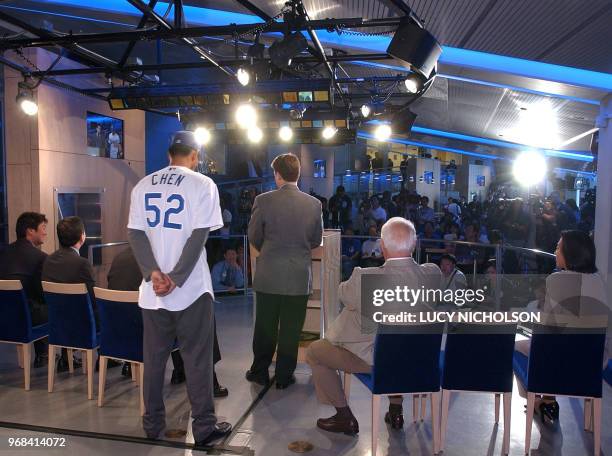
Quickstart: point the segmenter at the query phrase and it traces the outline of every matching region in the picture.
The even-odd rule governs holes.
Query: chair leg
[[[107,368],[107,357],[103,356],[99,356],[99,372],[98,407],[102,407],[104,400],[105,387]]]
[[[93,366],[93,351],[94,350],[90,349],[86,350],[87,372],[88,394],[88,398],[89,400],[93,399],[93,375],[94,371]]]
[[[450,399],[451,395],[451,390],[442,390],[442,411],[441,416],[440,439],[440,451],[443,451],[445,446],[445,440],[447,428],[449,408]]]
[[[440,410],[440,391],[431,393],[431,407],[432,423],[433,445],[433,453],[437,455],[440,451],[440,418],[439,414]]]
[[[131,363],[131,369],[132,381],[137,383],[138,385],[138,368],[139,364],[137,363]]]
[[[504,421],[504,425],[503,444],[502,448],[503,454],[509,454],[510,433],[511,427],[511,406],[512,392],[503,393],[503,401]]]
[[[144,400],[144,364],[142,363],[137,363],[136,365],[138,369],[139,386],[140,402],[140,413],[142,417],[145,413]]]
[[[348,403],[350,396],[350,391],[352,374],[350,373],[344,372],[344,379],[343,386],[346,399],[347,403]]]
[[[600,456],[601,440],[601,406],[602,398],[592,398],[593,406],[593,429],[594,451],[594,456]]]
[[[16,346],[17,354],[17,358],[19,367],[23,369],[24,368],[23,359],[23,348],[21,344],[17,344]]]
[[[85,362],[82,362],[82,370],[84,375],[87,375],[88,370],[87,369],[87,363]],[[87,350],[84,350],[83,352],[82,359],[81,357],[82,361],[83,361],[83,354],[85,357],[85,361],[86,361]]]
[[[376,456],[377,452],[377,443],[379,431],[380,409],[381,395],[372,394],[372,429],[371,444],[372,448],[371,452],[371,456]]]
[[[53,392],[54,384],[55,368],[56,370],[55,356],[56,346],[49,344],[48,347],[48,391],[49,393]]]
[[[421,396],[421,401],[420,420],[423,421],[424,421],[426,413],[427,397],[428,396],[424,394],[422,395]]]
[[[584,430],[588,432],[592,431],[592,421],[593,409],[592,404],[593,406],[592,400],[589,398],[585,398],[584,401]]]
[[[412,395],[413,409],[413,423],[416,423],[418,418],[419,412],[419,396],[414,394]]]
[[[501,400],[500,394],[495,394],[495,423],[497,424],[499,423],[500,405],[500,398]]]
[[[527,456],[530,452],[530,445],[532,428],[534,411],[535,399],[535,394],[528,392],[527,397],[526,425],[525,446],[525,453]]]
[[[30,390],[31,366],[31,357],[32,343],[22,344],[23,360],[24,372],[25,388],[26,392]]]

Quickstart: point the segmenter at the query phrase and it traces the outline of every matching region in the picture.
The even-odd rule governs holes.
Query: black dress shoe
[[[395,413],[387,412],[384,419],[386,424],[390,424],[393,429],[401,429],[403,428],[404,420],[403,415],[400,413]]]
[[[330,432],[339,433],[343,433],[347,435],[355,435],[359,433],[359,428],[357,420],[353,417],[348,419],[344,418],[339,418],[337,414],[329,418],[321,418],[317,420],[317,427],[323,430]]]
[[[286,380],[281,380],[276,382],[276,389],[281,389],[279,390],[285,389],[291,385],[296,383],[296,379],[294,375],[292,375]]]
[[[220,422],[216,423],[214,429],[211,434],[203,440],[195,442],[195,447],[203,447],[210,446],[211,443],[227,435],[231,432],[232,428],[231,424],[227,422]]]
[[[131,378],[132,375],[131,370],[131,363],[125,362],[123,365],[121,375],[125,377]]]
[[[171,380],[171,384],[175,385],[183,383],[186,379],[184,371],[175,369],[173,369]]]
[[[255,373],[250,370],[248,370],[245,375],[246,379],[250,382],[253,382],[259,384],[263,386],[267,386],[268,385],[270,381],[269,374],[268,372],[260,373]]]

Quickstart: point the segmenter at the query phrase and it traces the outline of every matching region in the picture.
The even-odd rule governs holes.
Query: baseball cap
[[[172,137],[171,146],[178,144],[184,145],[196,150],[199,151],[201,147],[201,145],[196,139],[194,132],[190,131],[183,130],[183,131],[176,131]]]

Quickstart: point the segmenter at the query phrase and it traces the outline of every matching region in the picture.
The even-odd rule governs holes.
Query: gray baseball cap
[[[171,142],[171,146],[177,144],[181,144],[189,147],[199,152],[201,145],[196,139],[194,132],[188,131],[182,130],[184,131],[178,131],[173,134]]]

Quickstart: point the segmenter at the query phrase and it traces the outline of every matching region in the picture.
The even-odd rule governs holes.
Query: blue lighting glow
[[[412,126],[412,132],[423,134],[443,137],[453,139],[473,142],[511,149],[524,150],[527,148],[534,149],[526,145],[498,140],[467,135],[458,133],[432,129],[416,126]],[[593,158],[589,151],[575,151],[561,150],[543,149],[542,152],[547,156],[566,158],[588,162],[592,162]]]

